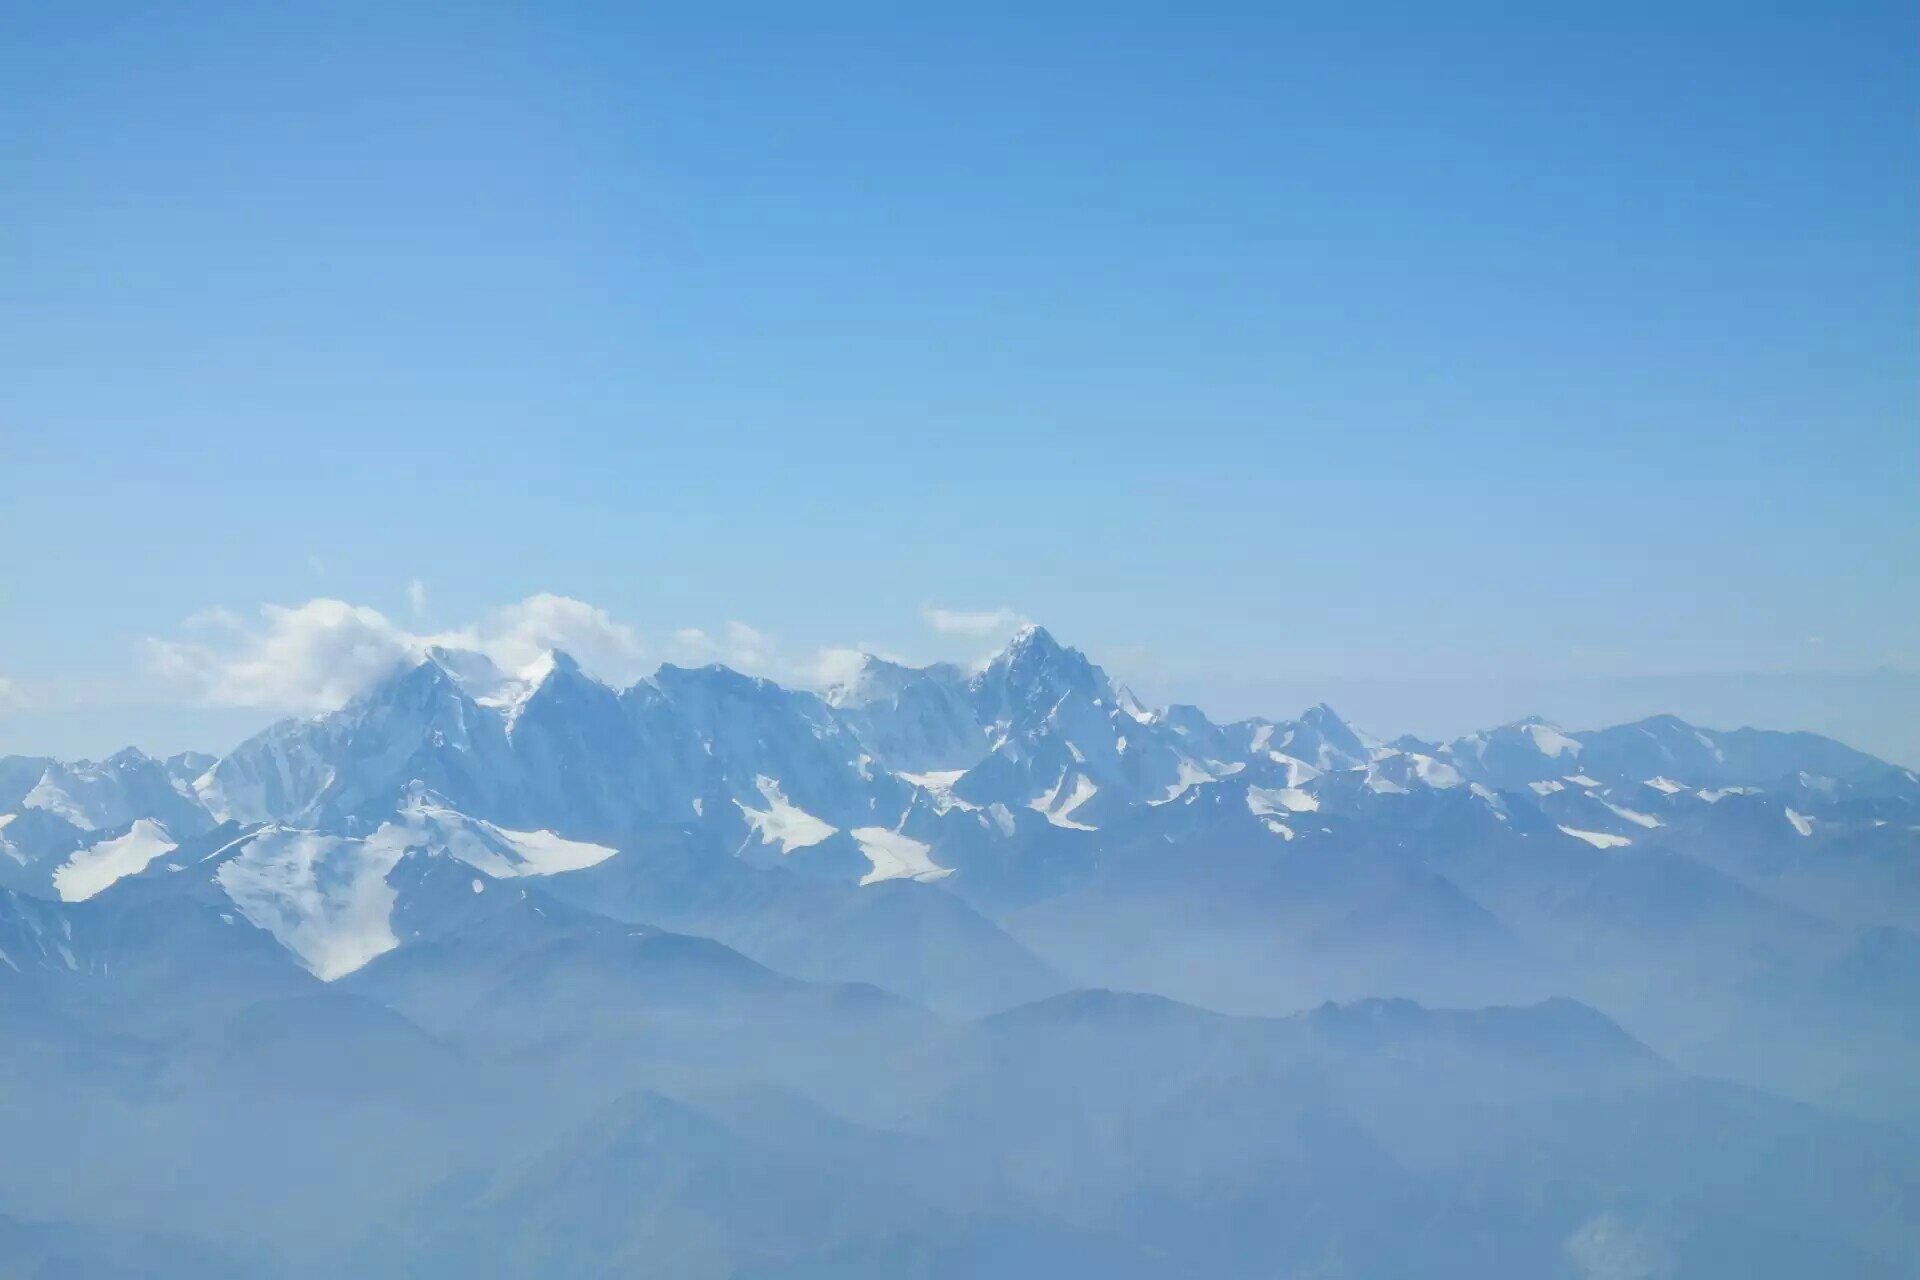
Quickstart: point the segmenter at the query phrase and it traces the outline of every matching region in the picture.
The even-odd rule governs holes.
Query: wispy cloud
[[[0,713],[20,708],[26,705],[25,695],[15,681],[5,676],[0,676]]]
[[[701,665],[717,662],[748,674],[771,678],[796,687],[822,689],[850,678],[864,660],[867,649],[852,647],[824,647],[812,652],[791,652],[773,636],[744,622],[731,619],[717,634],[695,626],[675,630],[667,647],[671,657],[680,663]]]
[[[1007,607],[981,611],[956,610],[925,603],[921,610],[922,619],[933,630],[942,634],[981,637],[994,636],[1013,631],[1027,621],[1021,614]]]
[[[418,641],[372,608],[320,597],[295,607],[265,605],[256,624],[225,612],[197,614],[187,622],[187,639],[146,638],[142,646],[145,665],[155,674],[190,691],[197,699],[212,705],[306,711],[338,706],[419,648]]]
[[[313,712],[338,706],[400,664],[437,645],[479,651],[509,671],[527,665],[549,648],[564,649],[603,678],[623,683],[641,675],[645,651],[633,629],[594,606],[565,596],[539,594],[500,608],[465,628],[428,634],[411,631],[372,608],[320,597],[296,606],[265,605],[253,621],[225,610],[206,610],[187,621],[183,638],[148,637],[140,646],[146,668],[207,704]]]
[[[401,665],[437,646],[480,652],[508,672],[525,667],[550,648],[568,651],[587,671],[617,686],[639,679],[661,658],[688,665],[721,664],[798,687],[824,688],[857,672],[862,651],[841,646],[793,652],[774,636],[741,620],[730,620],[714,630],[683,626],[649,646],[634,627],[585,601],[544,592],[501,607],[469,625],[430,632],[409,627],[374,608],[331,598],[316,598],[297,605],[264,605],[252,618],[221,607],[205,609],[184,620],[176,637],[149,636],[139,644],[143,667],[199,704],[310,713],[338,707]],[[407,595],[416,614],[425,611],[425,585],[415,579]],[[0,682],[0,706],[4,706],[7,686]]]
[[[427,609],[427,594],[424,582],[420,578],[415,578],[408,584],[407,595],[410,608],[415,618],[424,617]]]

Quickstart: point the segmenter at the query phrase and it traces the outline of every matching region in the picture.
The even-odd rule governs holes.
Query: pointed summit
[[[1098,670],[1079,650],[1061,644],[1046,628],[1034,623],[1025,623],[1017,630],[1004,648],[989,661],[986,669],[1013,672],[1017,680],[1028,678],[1033,674],[1048,672],[1058,673],[1075,682]]]
[[[1274,749],[1323,771],[1358,767],[1366,763],[1371,744],[1326,703],[1320,703],[1304,712],[1299,719],[1290,725],[1277,727],[1281,730],[1271,741]]]
[[[580,665],[571,655],[557,648],[550,648],[518,672],[519,678],[530,686],[538,686],[554,676],[569,676],[582,674]]]
[[[1310,726],[1321,736],[1322,740],[1348,754],[1364,758],[1368,745],[1364,738],[1327,703],[1321,702],[1303,713],[1301,722]]]
[[[1027,621],[1017,628],[1002,651],[1002,655],[1011,658],[1029,654],[1058,654],[1064,649],[1045,627]]]
[[[1094,697],[1110,694],[1105,675],[1078,650],[1061,644],[1043,627],[1029,622],[1021,626],[1003,650],[992,658],[976,680],[983,688],[1017,692],[1021,696],[1044,692],[1055,698],[1070,688]]]
[[[972,679],[970,686],[980,723],[1001,726],[999,732],[1019,735],[1049,722],[1084,719],[1104,722],[1117,711],[1114,691],[1104,672],[1076,649],[1060,645],[1044,628],[1031,624],[1022,628],[1006,648]]]

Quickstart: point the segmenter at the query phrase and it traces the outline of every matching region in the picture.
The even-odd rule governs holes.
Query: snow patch
[[[397,817],[363,839],[273,827],[231,843],[218,852],[241,845],[240,852],[220,865],[213,878],[244,917],[272,935],[318,977],[327,982],[352,972],[399,944],[390,924],[395,892],[386,878],[410,850],[451,857],[492,878],[553,874],[595,865],[617,852],[610,847],[563,838],[548,830],[515,831],[457,812],[418,788]],[[484,891],[484,882],[475,880],[475,892]]]
[[[1531,740],[1535,748],[1543,754],[1557,757],[1563,755],[1571,757],[1578,755],[1582,745],[1553,726],[1538,722],[1523,725],[1523,731]]]
[[[835,834],[838,828],[792,804],[774,779],[761,775],[755,778],[757,788],[769,807],[764,810],[753,809],[738,801],[734,802],[762,844],[778,844],[782,855],[790,854],[793,850],[817,844]]]
[[[1245,799],[1249,811],[1257,816],[1266,816],[1280,813],[1317,811],[1319,807],[1319,798],[1297,788],[1266,788],[1249,786]]]
[[[1476,782],[1469,785],[1470,793],[1481,800],[1495,815],[1500,821],[1510,821],[1510,815],[1506,802],[1498,793],[1480,783]]]
[[[1182,758],[1178,763],[1177,778],[1160,797],[1147,801],[1151,805],[1164,805],[1177,799],[1193,787],[1216,781],[1215,775],[1201,768],[1189,759]]]
[[[1800,836],[1807,837],[1812,835],[1812,820],[1790,808],[1786,808],[1784,812],[1786,818]]]
[[[871,870],[859,880],[859,884],[866,885],[896,878],[906,878],[921,881],[934,881],[951,874],[951,869],[940,867],[930,859],[930,845],[891,829],[882,827],[863,827],[854,829],[849,833],[871,864]]]
[[[356,970],[399,944],[389,924],[396,893],[386,879],[405,851],[403,841],[362,840],[273,827],[258,834],[237,855],[220,866],[214,878],[243,917],[276,938],[317,977],[329,982]]]
[[[922,773],[901,773],[896,776],[927,793],[932,802],[936,812],[944,813],[951,809],[974,811],[981,807],[960,799],[953,794],[953,785],[968,771],[964,770],[953,770]]]
[[[548,830],[516,830],[501,827],[450,808],[419,788],[395,821],[385,824],[366,839],[369,844],[394,845],[401,849],[424,846],[436,852],[445,852],[492,878],[553,874],[594,866],[617,852],[611,847],[564,838]]]
[[[1632,841],[1628,837],[1577,829],[1563,825],[1558,828],[1566,834],[1586,842],[1597,848],[1603,849],[1630,845]]]
[[[1284,770],[1286,784],[1290,787],[1297,787],[1308,781],[1320,776],[1323,771],[1303,761],[1276,751],[1269,751],[1267,755],[1270,762],[1279,766]],[[1264,732],[1271,732],[1270,727]]]
[[[99,842],[75,853],[52,874],[54,888],[63,901],[80,901],[92,897],[122,878],[142,872],[153,860],[177,847],[164,827],[150,819],[137,819],[125,835]]]
[[[613,847],[565,838],[545,829],[526,831],[501,828],[477,819],[467,819],[473,828],[495,838],[509,848],[519,861],[507,860],[504,864],[483,862],[473,855],[470,848],[463,848],[450,841],[447,851],[490,875],[499,876],[528,875],[547,875],[594,866],[615,854]]]
[[[1095,830],[1093,826],[1074,820],[1071,814],[1098,793],[1098,786],[1083,773],[1074,778],[1073,789],[1069,794],[1066,790],[1069,773],[1064,773],[1052,791],[1029,802],[1028,807],[1039,812],[1053,825],[1077,830]]]
[[[36,808],[52,812],[82,830],[95,830],[95,825],[82,804],[51,780],[51,769],[21,800],[22,807]]]
[[[1415,777],[1430,786],[1439,789],[1449,789],[1460,785],[1465,779],[1454,766],[1431,756],[1419,753],[1407,753],[1406,757],[1410,762]]]
[[[1626,808],[1603,800],[1605,807],[1618,816],[1632,823],[1649,829],[1664,826],[1664,822],[1656,816]]]

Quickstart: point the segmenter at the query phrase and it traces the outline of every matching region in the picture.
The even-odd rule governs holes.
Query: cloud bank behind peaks
[[[337,707],[400,664],[435,646],[477,650],[508,671],[526,667],[548,649],[563,649],[604,679],[625,684],[644,675],[646,651],[632,628],[611,618],[605,610],[568,597],[543,592],[493,611],[476,624],[444,632],[420,633],[408,630],[371,607],[320,597],[296,606],[264,605],[253,620],[220,608],[190,617],[183,639],[147,638],[141,645],[145,667],[209,705],[311,713]]]
[[[506,672],[523,671],[550,649],[564,650],[595,676],[619,687],[643,678],[662,660],[684,665],[718,663],[795,686],[822,688],[851,677],[865,658],[859,649],[832,646],[811,652],[791,652],[774,637],[738,620],[711,631],[689,626],[663,634],[650,646],[636,629],[601,608],[567,596],[543,592],[493,610],[477,623],[440,631],[413,630],[374,608],[331,598],[316,598],[297,605],[263,605],[252,618],[220,607],[188,617],[178,638],[146,637],[139,645],[143,667],[173,690],[202,705],[309,714],[337,708],[401,664],[419,659],[435,646],[481,652]],[[409,607],[423,611],[426,590],[417,579],[409,588]],[[0,705],[8,691],[0,681]]]

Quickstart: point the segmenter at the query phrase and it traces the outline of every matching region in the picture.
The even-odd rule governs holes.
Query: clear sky
[[[1445,733],[1535,710],[1573,725],[1651,710],[1824,729],[1920,764],[1920,524],[1916,524],[1917,22],[1911,2],[1745,4],[280,4],[0,4],[0,751],[219,748],[319,688],[231,678],[233,664],[353,662],[302,638],[318,597],[379,611],[367,631],[522,633],[537,592],[589,602],[612,668],[719,655],[799,679],[822,647],[865,644],[910,658],[973,657],[1013,615],[1039,619],[1154,698],[1196,701],[1216,714],[1289,713],[1324,695],[1376,731]]]

